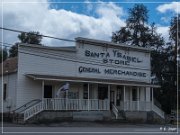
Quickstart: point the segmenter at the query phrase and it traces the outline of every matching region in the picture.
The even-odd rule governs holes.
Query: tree
[[[161,79],[161,76],[159,71],[159,67],[163,65],[162,62],[159,66],[158,63],[158,61],[156,61],[157,57],[163,59],[165,59],[164,58],[164,54],[161,53],[162,49],[162,47],[164,44],[165,43],[164,40],[161,35],[156,32],[156,28],[155,23],[152,23],[152,24],[148,26],[148,11],[146,7],[142,4],[135,4],[133,8],[129,9],[129,15],[126,21],[127,22],[125,27],[123,27],[118,31],[114,32],[112,35],[112,42],[120,43],[124,43],[129,45],[145,47],[150,47],[154,50],[152,53],[151,61],[152,65],[152,76],[155,76],[155,80],[159,81],[160,83]],[[163,55],[163,56],[159,56],[162,55]]]
[[[29,33],[22,32],[22,33],[18,35],[18,40],[19,38],[20,42],[14,43],[16,44],[12,46],[9,51],[9,57],[16,57],[18,53],[18,44],[20,43],[33,44],[37,45],[41,45],[42,37],[39,33],[40,32],[27,32]]]
[[[9,57],[16,57],[18,54],[18,43],[14,43],[16,44],[12,46],[11,47],[9,50]]]
[[[6,48],[4,48],[2,49],[1,47],[0,52],[0,63],[2,63],[2,61],[6,60],[8,56],[8,53]]]
[[[147,39],[145,38],[149,38],[149,29],[147,25],[148,21],[148,11],[146,7],[142,4],[135,4],[133,8],[129,9],[129,15],[126,21],[126,27],[122,27],[119,31],[114,32],[112,36],[112,41],[118,43],[125,43],[129,45],[141,46],[145,47],[147,42],[146,41]]]
[[[170,85],[166,87],[169,87],[171,99],[170,104],[173,107],[171,108],[177,110],[177,94],[179,94],[179,89],[177,92],[177,85],[178,83],[180,84],[180,80],[178,78],[180,77],[180,72],[176,72],[179,71],[180,71],[180,65],[178,64],[178,60],[180,60],[178,57],[180,52],[180,47],[179,49],[180,43],[179,45],[180,39],[180,29],[179,31],[180,23],[180,14],[177,14],[177,16],[172,17],[171,22],[170,28],[169,35],[170,40],[168,53],[169,55],[169,64],[167,66],[169,70],[167,71],[168,75],[166,79],[169,80],[167,79],[171,78],[170,83],[168,82],[166,83]],[[177,83],[178,79],[179,81]],[[177,69],[178,67],[178,71]]]
[[[112,36],[112,41],[118,43],[124,43],[129,45],[145,47],[149,47],[153,50],[151,53],[151,70],[152,82],[161,85],[160,89],[156,91],[156,89],[154,92],[155,96],[162,105],[162,108],[165,112],[170,113],[172,109],[176,109],[177,101],[177,92],[176,87],[178,82],[180,84],[176,79],[177,72],[176,71],[177,67],[176,56],[175,51],[176,53],[179,45],[177,45],[179,38],[180,33],[178,30],[177,32],[177,27],[180,27],[179,22],[179,17],[176,17],[172,19],[170,29],[170,36],[171,42],[166,44],[162,36],[156,32],[156,27],[155,23],[153,23],[149,25],[148,22],[148,11],[146,7],[144,5],[140,4],[135,4],[134,8],[129,9],[129,15],[126,22],[127,22],[126,26],[121,28],[120,30],[113,33]]]
[[[145,44],[144,39],[146,36],[147,30],[148,32],[148,26],[147,28],[146,24],[148,21],[148,11],[146,7],[142,4],[135,4],[133,8],[129,9],[129,16],[126,22],[127,22],[127,26],[130,30],[131,32],[132,30],[132,44],[140,46],[144,46],[145,48]]]
[[[174,60],[176,61],[176,65],[178,64],[177,62],[178,58],[177,57],[180,52],[180,46],[179,48],[180,44],[180,29],[177,28],[180,28],[180,14],[178,14],[178,15],[172,18],[171,20],[171,24],[169,34],[170,36],[169,37],[171,41],[170,45],[171,43],[171,47],[172,46],[174,47],[172,51],[173,52],[174,52],[175,59]]]
[[[146,40],[143,42],[148,42],[145,44],[147,44],[149,48],[150,46],[153,50],[160,51],[162,50],[162,47],[165,43],[164,39],[161,35],[156,32],[157,28],[155,25],[155,23],[152,23],[150,26],[149,30],[149,34],[147,36]]]
[[[119,31],[115,32],[113,32],[112,38],[112,42],[121,43],[126,43],[131,40],[131,35],[130,30],[126,27],[122,27]]]
[[[164,56],[161,60],[159,60],[156,65],[162,70],[158,71],[159,72],[159,76],[158,77],[160,81],[162,87],[160,88],[162,89],[161,92],[157,91],[155,92],[156,96],[158,96],[164,110],[168,113],[170,113],[172,109],[175,110],[177,109],[177,93],[180,97],[179,91],[177,91],[177,84],[178,82],[180,84],[180,80],[179,82],[176,81],[178,80],[177,77],[180,77],[180,75],[177,71],[177,69],[178,67],[180,72],[180,65],[178,65],[177,57],[179,52],[180,51],[178,45],[179,47],[178,40],[179,42],[180,31],[178,31],[178,27],[180,27],[180,15],[176,15],[178,16],[172,17],[170,27],[169,36],[170,42],[166,43],[167,48],[164,49],[164,53],[160,55],[161,57]],[[154,56],[157,58],[160,57],[158,56]],[[162,64],[163,66],[160,65]],[[178,101],[179,102],[180,104],[180,101]]]
[[[40,45],[41,43],[42,37],[39,32],[27,32],[29,33],[22,32],[22,33],[18,35],[18,37],[20,41],[20,43],[24,43],[33,44]]]
[[[180,42],[178,42],[180,39],[179,40],[180,34],[180,30],[178,29],[180,26],[180,14],[178,14],[178,15],[172,18],[171,20],[170,33],[169,32],[170,36],[170,38],[173,42],[174,41],[175,44],[178,45],[176,44]]]

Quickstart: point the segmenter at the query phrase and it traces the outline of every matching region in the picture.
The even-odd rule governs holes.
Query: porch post
[[[44,80],[42,80],[42,101],[44,98]]]
[[[68,90],[66,90],[66,110],[68,110]]]
[[[133,111],[134,111],[134,106],[133,97],[132,93],[133,95],[133,86],[131,86],[129,90],[129,99],[128,106],[128,110]]]
[[[140,97],[140,93],[139,95],[140,89],[140,87],[138,87],[137,92],[137,97],[138,109],[139,112],[140,108],[139,103]]]
[[[125,84],[123,88],[124,92],[123,91],[124,95],[124,99],[123,97],[124,102],[123,106],[124,108],[124,112],[125,110],[125,104],[126,100],[125,97],[126,99],[125,90]]]
[[[89,82],[88,84],[88,112],[90,108],[90,107],[89,104],[90,106],[89,101]]]
[[[106,109],[110,110],[110,85],[108,83],[108,108]]]
[[[152,92],[152,107],[153,109],[154,101],[153,94],[154,96],[153,92],[153,88],[151,88]]]

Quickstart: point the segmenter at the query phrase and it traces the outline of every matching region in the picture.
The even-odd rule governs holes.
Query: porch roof
[[[160,86],[161,85],[156,85],[148,83],[142,82],[131,81],[119,80],[114,80],[102,79],[92,78],[76,77],[58,76],[50,75],[34,74],[26,74],[26,76],[35,80],[39,80],[52,81],[60,81],[77,82],[82,82],[91,83],[108,84],[120,85],[133,86],[139,86],[146,87],[159,88]]]

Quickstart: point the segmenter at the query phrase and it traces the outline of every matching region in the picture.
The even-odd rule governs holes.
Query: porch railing
[[[160,108],[155,105],[153,105],[152,108],[153,111],[157,113],[160,117],[164,119],[165,118],[165,114],[164,113]]]
[[[44,110],[77,110],[88,110],[92,111],[99,110],[109,110],[109,100],[90,99],[74,99],[56,98],[45,98],[47,99],[43,99],[42,101],[35,105],[31,107],[24,111],[24,120],[27,120],[40,112]]]
[[[91,99],[72,99],[58,98],[55,98],[51,99],[44,99],[44,109],[47,110],[109,110],[109,107],[108,100]]]
[[[120,104],[120,108],[121,110],[134,111],[153,111],[157,114],[162,118],[164,119],[164,112],[158,107],[153,103],[150,101],[149,102],[145,101],[124,101],[126,102],[121,102]]]
[[[33,106],[29,108],[24,111],[24,121],[32,117],[40,112],[44,110],[44,105],[42,101]]]
[[[118,114],[119,112],[117,108],[113,103],[112,106],[112,110],[116,118],[117,120],[118,118]]]
[[[137,111],[151,111],[152,109],[152,102],[142,101],[124,101],[126,102],[121,102],[120,105],[120,109],[122,110]]]

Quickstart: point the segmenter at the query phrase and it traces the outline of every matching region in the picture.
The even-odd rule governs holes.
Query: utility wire
[[[32,32],[32,35],[40,36],[48,38],[50,38],[63,41],[72,42],[77,42],[74,40],[62,38],[59,38],[51,36],[39,34],[33,34]],[[22,33],[29,33],[24,31],[12,29],[8,28],[0,27],[0,29],[13,32]]]
[[[87,64],[91,64],[99,66],[104,66],[105,64],[101,63],[96,61],[84,60],[83,61],[79,59],[75,59],[61,56],[57,57],[57,55],[48,54],[52,56],[47,56],[48,53],[43,53],[41,54],[46,54],[46,56],[45,56],[38,54],[29,53],[24,51],[17,51],[23,54],[27,54],[32,56],[36,56],[40,57],[47,58],[55,60],[63,60],[78,63]],[[120,66],[112,65],[108,64],[108,66],[106,63],[106,66],[109,67],[115,67],[113,68],[122,67]]]
[[[3,46],[5,46],[5,45],[10,47],[16,44],[5,43],[7,42],[1,42],[0,40],[0,44]]]

